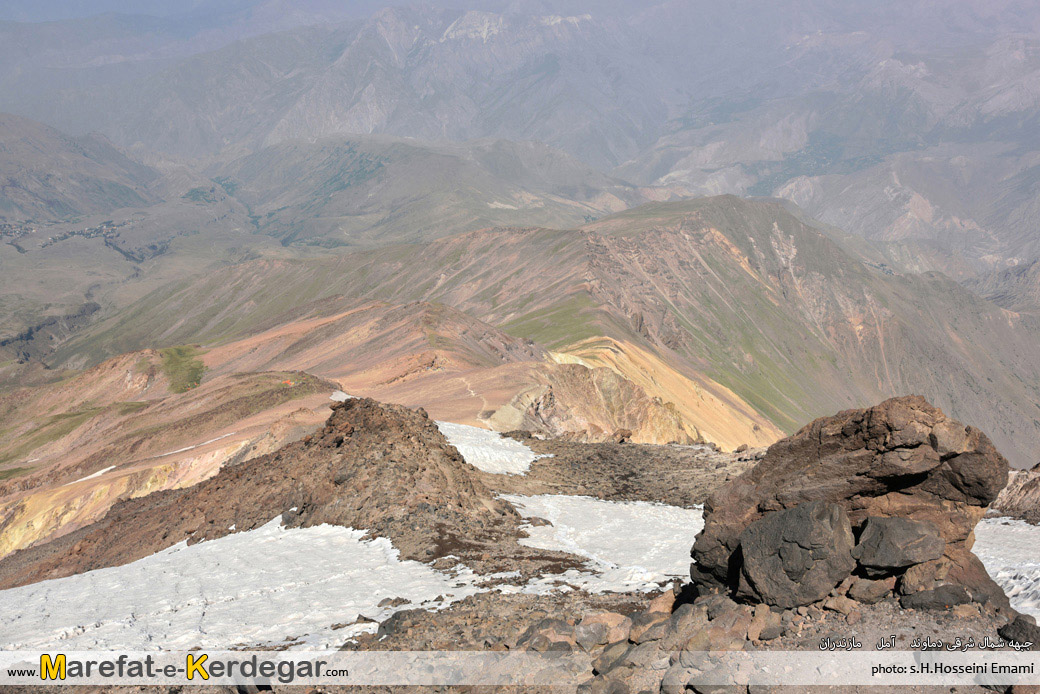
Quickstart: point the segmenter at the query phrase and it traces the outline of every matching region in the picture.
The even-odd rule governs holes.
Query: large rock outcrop
[[[480,567],[480,558],[497,541],[508,547],[500,550],[504,567],[527,549],[515,544],[521,519],[512,506],[496,497],[481,480],[479,470],[466,463],[424,412],[362,398],[335,404],[325,425],[315,433],[270,454],[224,468],[216,475],[189,488],[163,491],[116,504],[103,519],[69,535],[14,553],[0,561],[0,589],[131,562],[183,541],[191,543],[257,528],[280,516],[289,528],[330,524],[369,530],[372,535],[390,538],[405,558],[430,561],[447,555],[466,558],[472,566]]]
[[[974,540],[973,529],[1007,482],[1008,465],[983,432],[949,418],[918,395],[891,399],[869,409],[851,410],[816,420],[792,436],[774,444],[756,467],[717,490],[705,506],[705,527],[693,546],[691,575],[702,591],[727,591],[754,601],[786,607],[814,602],[851,576],[863,581],[887,578],[905,596],[935,590],[946,585],[961,586],[974,601],[1007,606],[1007,599],[970,550]],[[792,526],[795,512],[804,516],[800,539]],[[847,547],[849,528],[857,539],[857,545]],[[812,589],[797,586],[806,577],[812,577]],[[755,531],[764,524],[775,528],[769,532]],[[839,506],[843,514],[822,509]],[[848,528],[842,526],[841,516],[847,515]]]

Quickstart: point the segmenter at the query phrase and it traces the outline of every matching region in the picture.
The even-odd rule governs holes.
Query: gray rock
[[[856,565],[851,553],[854,543],[850,522],[843,506],[822,502],[810,502],[791,509],[770,513],[749,525],[740,536],[742,560],[740,594],[773,605],[788,608],[814,603],[828,596],[833,588],[851,574]]]
[[[778,614],[775,620],[771,619],[767,623],[763,628],[759,636],[759,640],[764,641],[770,641],[781,637],[784,631],[781,618]]]
[[[662,652],[655,643],[649,642],[631,646],[625,653],[619,661],[617,665],[621,667],[628,667],[637,669],[650,667],[652,663],[660,660],[662,656]]]
[[[643,612],[633,618],[629,638],[632,643],[639,644],[661,639],[666,633],[670,618],[670,614],[657,612]]]
[[[905,595],[900,598],[900,606],[910,609],[935,610],[945,610],[951,607],[972,602],[970,595],[962,586],[952,585],[942,585],[935,589],[923,591],[909,595]]]
[[[738,604],[726,596],[717,594],[707,596],[697,600],[696,605],[705,607],[709,620],[718,619],[721,615],[739,609]]]
[[[592,683],[587,690],[588,694],[630,694],[630,690],[628,686],[623,683],[614,680],[599,678]]]
[[[759,605],[754,608],[754,616],[748,630],[747,638],[752,641],[757,640],[767,641],[778,638],[782,633],[782,629],[781,614],[772,611],[767,605]]]
[[[747,694],[748,688],[743,685],[733,685],[687,684],[688,689],[696,694]]]
[[[930,523],[894,517],[879,517],[873,516],[866,519],[859,542],[853,550],[852,555],[868,575],[877,576],[889,575],[911,566],[940,558],[944,553],[946,543],[939,535],[937,528]]]
[[[894,579],[884,580],[873,580],[861,578],[853,583],[848,592],[848,597],[861,603],[866,604],[875,604],[883,599],[892,592],[894,585]]]
[[[621,659],[627,652],[630,646],[627,642],[619,642],[608,645],[598,657],[593,662],[593,668],[595,673],[605,673],[612,669]]]
[[[576,642],[587,652],[592,650],[597,646],[607,644],[609,630],[607,625],[603,623],[583,623],[575,626],[574,631],[574,637]]]

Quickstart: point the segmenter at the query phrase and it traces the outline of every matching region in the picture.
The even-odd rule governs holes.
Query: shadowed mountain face
[[[1033,261],[1032,263],[1024,264],[993,272],[976,280],[969,282],[968,286],[982,296],[1011,311],[1034,314],[1040,314],[1040,261]]]
[[[956,416],[982,423],[1009,460],[1027,464],[1040,437],[1036,319],[1000,309],[939,274],[901,275],[876,269],[849,237],[807,225],[777,202],[747,201],[727,196],[690,202],[651,204],[615,215],[573,231],[506,229],[475,232],[422,245],[375,250],[320,262],[253,262],[205,279],[187,281],[155,293],[84,333],[56,353],[54,364],[90,361],[143,344],[227,341],[315,313],[331,312],[376,299],[397,304],[417,300],[441,302],[515,336],[533,339],[561,356],[603,362],[608,354],[645,352],[685,377],[724,389],[784,430],[822,413],[905,392],[921,393]]]

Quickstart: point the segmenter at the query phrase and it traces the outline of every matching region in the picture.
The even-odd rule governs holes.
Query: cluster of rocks
[[[524,476],[483,475],[482,479],[489,488],[499,493],[528,495],[549,494],[582,495],[617,501],[645,501],[687,508],[704,504],[709,496],[723,483],[745,473],[765,453],[765,449],[750,449],[738,454],[721,452],[709,445],[660,445],[633,443],[583,443],[558,439],[540,439],[523,430],[504,434],[523,443],[540,456]]]
[[[936,624],[937,619],[955,618],[959,625],[977,624],[986,633],[1040,643],[1034,621],[1017,614],[971,550],[974,527],[1007,481],[1008,464],[982,432],[954,421],[919,397],[906,397],[820,419],[772,447],[757,466],[718,489],[705,504],[705,527],[693,546],[692,583],[668,610],[663,599],[645,612],[631,616],[627,638],[607,643],[594,662],[594,678],[582,688],[591,694],[699,690],[688,677],[704,664],[684,661],[703,657],[701,651],[755,650],[779,643],[784,649],[813,647],[800,637],[810,624],[841,622],[846,628],[884,613],[880,628],[894,627],[893,621]],[[603,640],[602,617],[595,616],[589,627],[575,626],[573,642],[587,648],[587,639]],[[541,647],[553,641],[542,633]]]

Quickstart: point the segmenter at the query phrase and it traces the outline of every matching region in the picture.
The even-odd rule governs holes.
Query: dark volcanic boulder
[[[842,506],[823,502],[811,502],[789,510],[768,514],[747,527],[740,536],[742,557],[740,593],[757,601],[785,608],[809,604],[825,598],[836,585],[850,575],[856,564],[851,554],[854,539],[848,517]]]
[[[868,517],[899,518],[931,525],[944,543],[943,556],[949,563],[948,582],[961,584],[975,600],[1007,603],[1000,590],[979,567],[971,549],[974,527],[1008,480],[1008,464],[982,432],[951,419],[917,395],[888,400],[870,409],[850,410],[812,422],[794,435],[774,444],[754,468],[720,488],[705,504],[705,527],[693,546],[691,576],[704,590],[737,589],[741,574],[740,544],[743,530],[767,514],[817,500],[844,507],[855,533],[862,534]],[[914,552],[932,549],[933,541],[924,541]]]
[[[939,536],[938,531],[931,523],[914,521],[903,518],[870,517],[865,522],[860,540],[851,553],[869,576],[884,576],[906,568],[942,557],[945,549],[945,541]]]
[[[900,600],[900,604],[905,608],[935,610],[945,610],[957,605],[965,604],[973,601],[964,587],[946,584],[933,589],[923,591],[910,595],[905,595]]]

